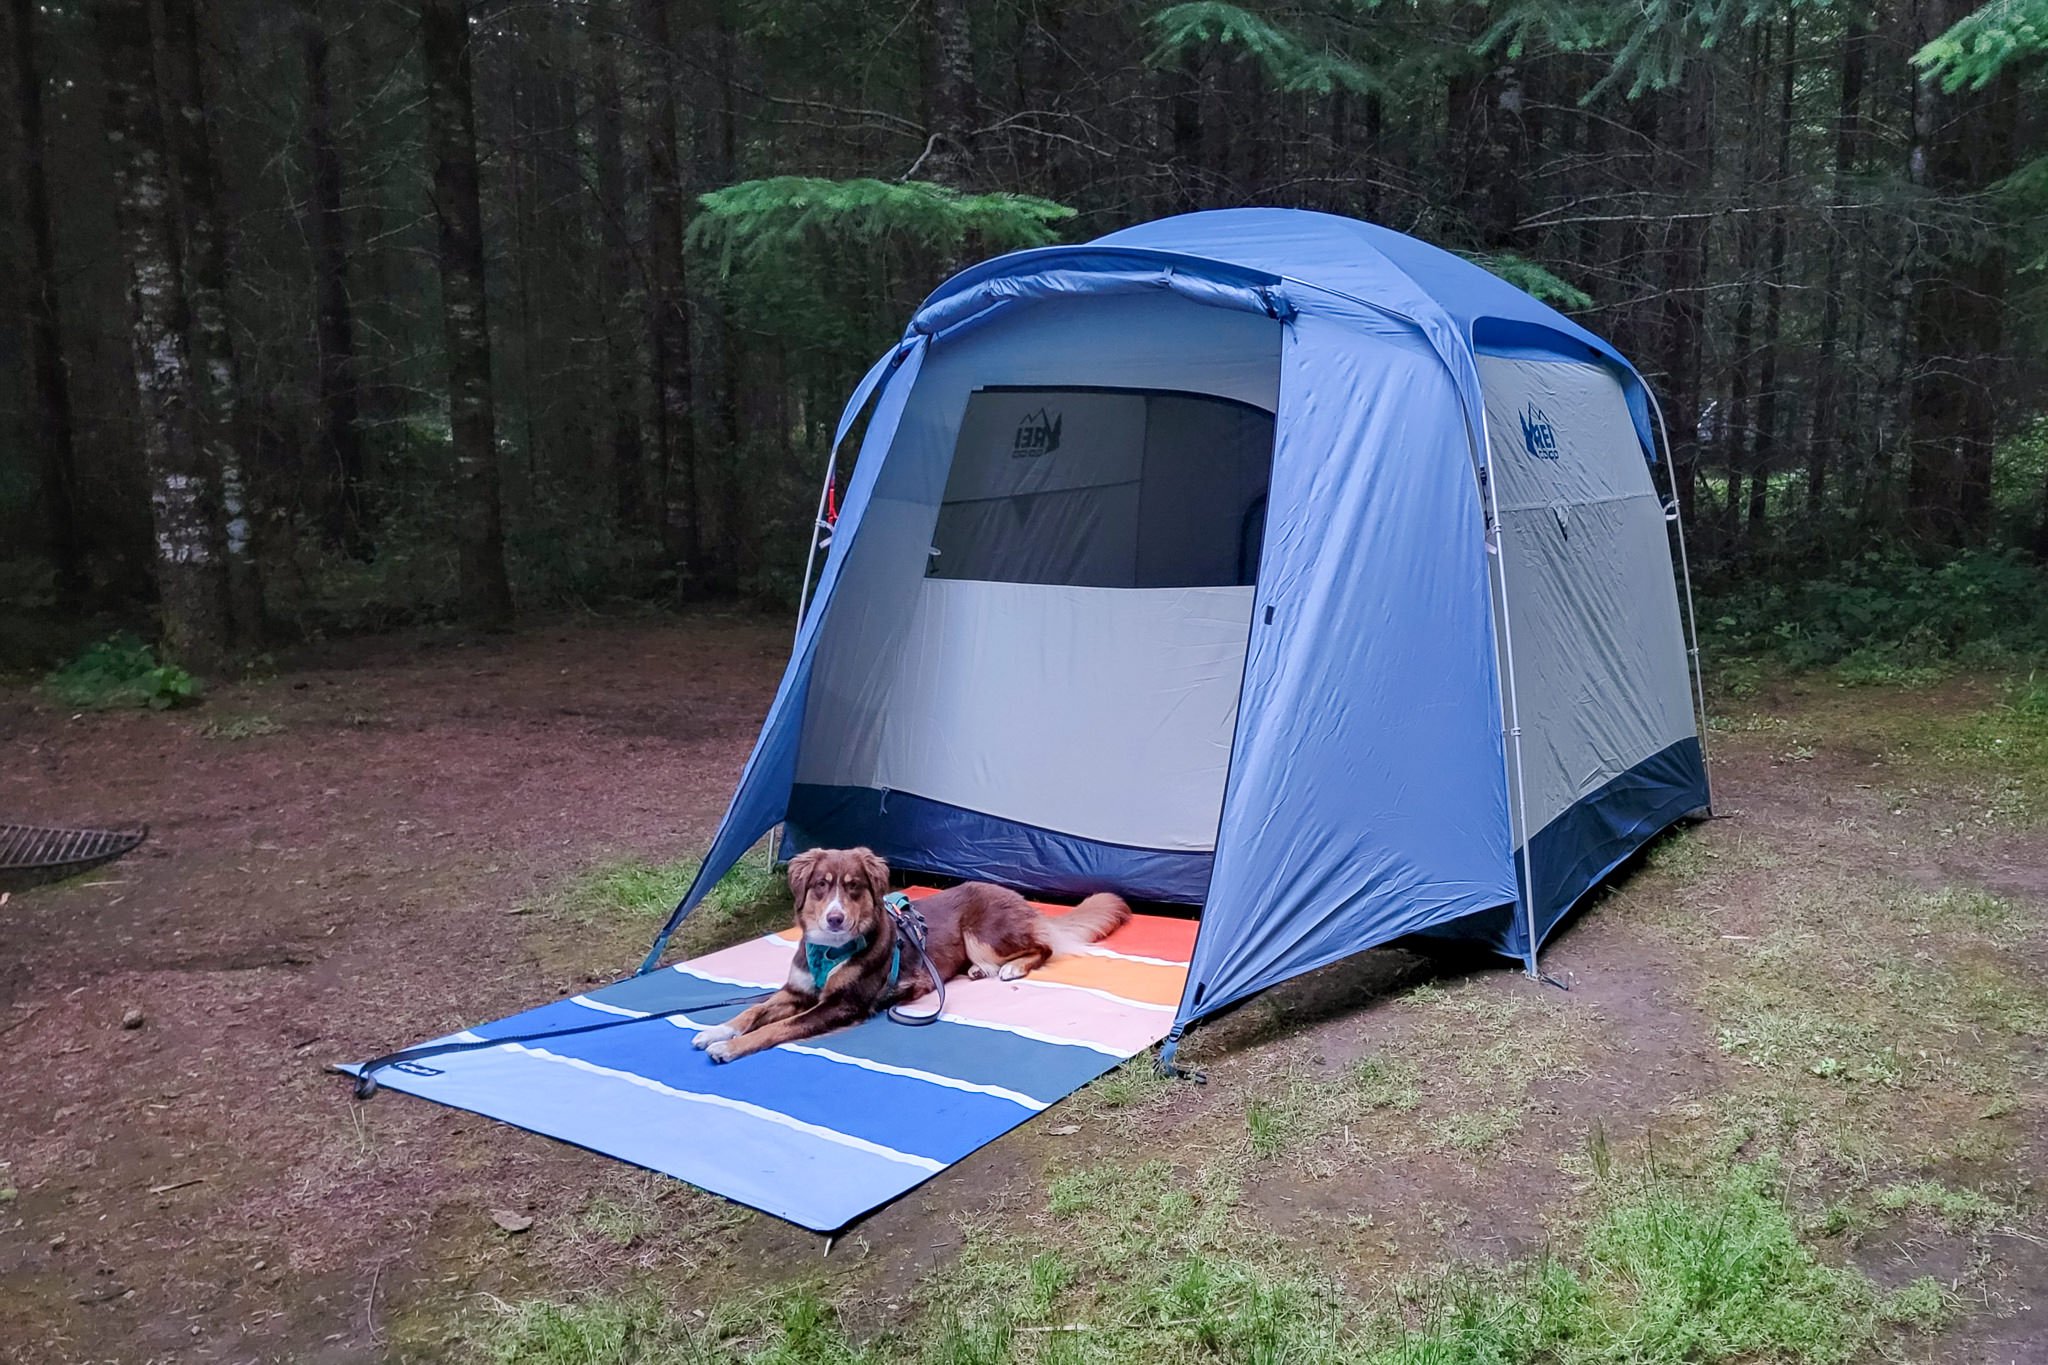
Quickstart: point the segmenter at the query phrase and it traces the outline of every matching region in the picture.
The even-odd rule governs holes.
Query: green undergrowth
[[[1970,550],[1929,565],[1900,549],[1875,549],[1810,572],[1779,578],[1757,576],[1702,590],[1698,625],[1708,661],[1741,657],[1767,660],[1790,670],[1833,668],[1845,682],[1919,685],[1952,668],[2006,667],[2048,655],[2048,572],[2014,550]]]
[[[496,1365],[911,1365],[1108,1365],[1125,1362],[1242,1361],[1294,1365],[1592,1365],[1596,1362],[1690,1365],[1727,1361],[1836,1362],[1865,1353],[1888,1332],[1936,1327],[1948,1316],[1948,1297],[1929,1281],[1887,1294],[1858,1271],[1831,1265],[1802,1237],[1772,1162],[1723,1164],[1700,1176],[1654,1170],[1602,1176],[1556,1248],[1514,1265],[1456,1265],[1401,1285],[1347,1283],[1338,1252],[1303,1250],[1246,1228],[1239,1181],[1224,1168],[1196,1171],[1152,1161],[1071,1171],[1052,1180],[1043,1214],[1030,1222],[972,1224],[958,1261],[903,1292],[907,1307],[803,1285],[685,1313],[652,1291],[520,1305],[484,1325],[479,1354]]]
[[[162,710],[198,699],[199,683],[188,671],[160,657],[154,648],[133,635],[121,633],[93,644],[44,677],[43,690],[64,706],[84,710],[104,710],[145,707]]]

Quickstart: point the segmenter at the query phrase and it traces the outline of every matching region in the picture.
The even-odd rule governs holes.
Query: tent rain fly
[[[1060,894],[1101,890],[1204,907],[1174,1031],[1267,985],[1406,933],[1451,933],[1479,939],[1533,968],[1540,943],[1583,894],[1656,832],[1709,802],[1664,504],[1653,488],[1650,396],[1628,362],[1590,333],[1472,264],[1372,224],[1289,210],[1232,210],[1166,219],[1080,246],[1016,253],[967,270],[936,292],[851,399],[840,433],[869,416],[842,513],[775,701],[699,879],[658,942],[750,844],[781,823],[784,847],[868,844],[900,867]]]

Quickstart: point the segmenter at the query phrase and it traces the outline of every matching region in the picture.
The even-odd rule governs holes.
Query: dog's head
[[[884,913],[881,900],[889,891],[889,869],[883,859],[865,847],[849,850],[812,850],[798,856],[789,864],[789,881],[795,903],[797,924],[807,941],[829,948],[840,947],[858,937],[874,940],[881,930]]]

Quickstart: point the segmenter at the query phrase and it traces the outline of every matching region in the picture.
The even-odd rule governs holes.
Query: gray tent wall
[[[1629,413],[1620,377],[1605,363],[1564,359],[1553,352],[1501,348],[1477,355],[1498,527],[1494,604],[1504,684],[1520,735],[1509,787],[1519,872],[1536,880],[1538,893],[1523,902],[1538,944],[1567,907],[1556,888],[1581,886],[1607,869],[1599,861],[1608,842],[1577,826],[1574,818],[1594,816],[1603,787],[1646,764],[1699,762],[1698,725],[1665,511]],[[1531,937],[1526,918],[1514,937],[1518,947]]]

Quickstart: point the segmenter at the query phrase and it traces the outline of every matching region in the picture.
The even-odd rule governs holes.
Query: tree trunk
[[[308,145],[310,202],[307,221],[315,279],[316,376],[318,399],[316,447],[329,484],[324,521],[329,541],[350,555],[368,556],[373,528],[367,498],[353,310],[348,285],[349,242],[344,207],[344,168],[333,134],[333,100],[329,72],[329,42],[320,0],[306,0],[302,46],[307,86]]]
[[[971,30],[966,0],[928,0],[929,21],[923,32],[922,57],[926,145],[916,173],[919,178],[961,188],[972,180],[974,156],[973,140],[975,79]]]
[[[1978,241],[1977,223],[1952,220],[1945,225],[1948,250],[1920,252],[1912,277],[1909,310],[1913,361],[1907,399],[1908,444],[1907,521],[1918,538],[1929,544],[1951,546],[1978,541],[1988,532],[2007,267],[2000,243]],[[1978,91],[1947,95],[1932,80],[1916,82],[1908,174],[1916,186],[1945,200],[1982,191],[2012,171],[2017,90],[2010,75]],[[1915,13],[1929,36],[1941,33],[1956,15],[1943,0],[1923,0]]]
[[[105,0],[94,13],[107,90],[106,130],[116,176],[116,215],[129,278],[129,330],[145,467],[151,494],[156,579],[169,654],[201,670],[219,665],[229,653],[229,631],[218,481],[195,431],[188,306],[178,265],[176,228],[156,73],[162,34],[152,32],[148,0]]]
[[[255,647],[264,636],[264,603],[254,540],[254,518],[238,403],[242,377],[227,311],[227,266],[216,163],[208,127],[199,22],[195,0],[160,0],[176,78],[173,148],[184,221],[184,277],[191,314],[191,337],[200,402],[198,416],[207,458],[219,477],[231,634],[237,646]]]
[[[1708,240],[1704,218],[1688,216],[1662,225],[1663,256],[1662,362],[1671,399],[1669,423],[1680,509],[1689,530],[1697,532],[1698,428],[1702,414],[1701,341],[1703,326],[1702,292],[1708,266]],[[1684,202],[1687,187],[1709,182],[1713,129],[1713,66],[1707,61],[1692,63],[1674,91],[1668,93],[1667,133],[1658,152],[1657,180],[1677,202]]]
[[[89,584],[77,512],[76,464],[70,379],[63,351],[63,335],[46,160],[47,150],[42,111],[42,77],[36,61],[35,0],[10,0],[24,216],[32,251],[28,328],[32,375],[32,433],[40,458],[44,517],[59,609],[68,614],[80,610]]]
[[[1767,511],[1768,481],[1776,461],[1779,405],[1778,352],[1781,339],[1784,283],[1787,261],[1787,215],[1782,206],[1791,193],[1791,145],[1795,73],[1796,18],[1788,11],[1784,25],[1784,44],[1780,59],[1781,72],[1776,167],[1772,193],[1775,204],[1770,227],[1757,416],[1757,428],[1747,516],[1748,534],[1754,544],[1763,527]]]
[[[1738,212],[1734,220],[1737,303],[1731,334],[1731,356],[1727,378],[1728,410],[1723,439],[1727,485],[1725,505],[1721,508],[1723,545],[1730,556],[1740,555],[1745,478],[1751,471],[1754,458],[1754,428],[1751,410],[1750,365],[1754,350],[1755,288],[1758,243],[1753,198],[1760,172],[1757,140],[1750,132],[1763,96],[1763,70],[1768,61],[1768,30],[1750,35],[1744,111]]]
[[[459,607],[465,619],[494,628],[509,623],[512,607],[504,560],[499,463],[495,426],[474,116],[467,0],[422,0],[420,45],[425,72],[428,137],[433,166],[433,198],[438,229],[441,304],[459,513],[456,526]]]
[[[1202,101],[1203,80],[1198,58],[1188,53],[1162,76],[1169,89],[1168,104],[1174,185],[1169,207],[1172,211],[1191,211],[1201,207],[1206,197],[1204,179]]]
[[[711,576],[715,589],[729,594],[737,591],[739,566],[745,552],[744,535],[746,512],[742,435],[743,375],[739,337],[729,300],[720,294],[711,300],[711,319],[719,380],[714,418],[719,445],[722,476],[719,501],[721,530],[717,563]],[[737,83],[738,39],[731,0],[715,0],[711,39],[717,95],[711,128],[700,157],[699,190],[733,184],[738,178],[738,137],[739,113]]]
[[[700,567],[701,537],[691,377],[691,334],[683,256],[683,184],[677,132],[677,81],[667,0],[640,0],[641,37],[653,75],[646,143],[649,208],[648,244],[658,478],[661,491],[661,531],[665,554],[676,566],[679,594],[693,593]]]
[[[619,75],[618,51],[622,40],[617,5],[606,5],[595,34],[597,84],[594,149],[601,238],[599,284],[604,325],[607,406],[611,416],[609,437],[611,498],[619,532],[628,533],[640,527],[645,507],[645,457],[638,377],[639,351],[636,339],[633,245],[630,237],[627,178],[623,148],[624,88]]]
[[[1459,188],[1453,199],[1471,227],[1473,242],[1488,250],[1513,250],[1520,244],[1517,226],[1522,217],[1521,191],[1529,155],[1524,118],[1525,92],[1521,75],[1511,66],[1504,65],[1454,77],[1448,84],[1447,98],[1453,169]]]
[[[1856,220],[1846,203],[1859,144],[1861,95],[1866,62],[1868,18],[1861,10],[1853,9],[1845,16],[1839,56],[1838,95],[1825,269],[1806,486],[1806,504],[1809,521],[1817,519],[1823,510],[1830,466],[1839,462],[1841,415],[1839,411],[1843,368],[1840,354],[1844,289],[1843,264],[1847,249],[1846,237]]]

